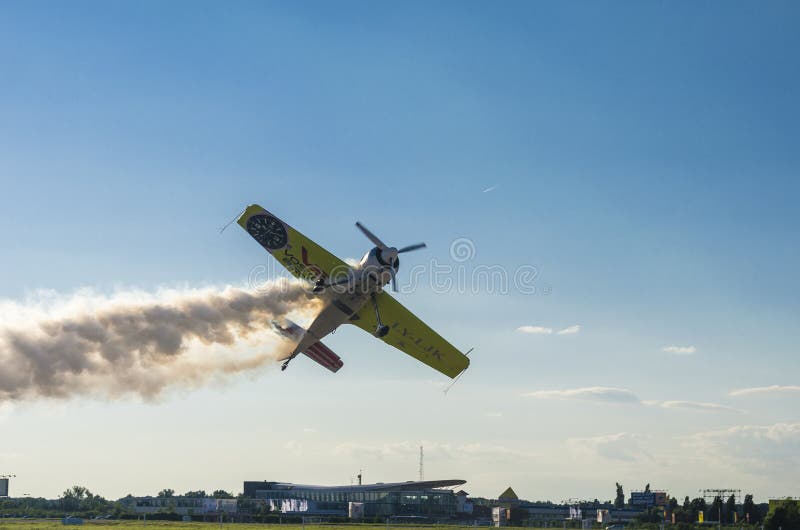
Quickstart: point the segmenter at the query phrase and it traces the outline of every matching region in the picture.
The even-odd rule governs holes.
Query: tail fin
[[[305,348],[302,353],[324,367],[335,373],[343,366],[343,360],[337,355],[321,342],[316,342]],[[306,330],[288,319],[284,319],[280,321],[272,321],[272,326],[274,330],[282,336],[295,342],[297,346],[294,352],[288,358],[289,361],[297,355],[297,350],[304,347],[308,339],[314,340],[310,336],[306,336]]]
[[[329,370],[335,373],[343,366],[343,362],[339,356],[337,355],[321,342],[317,342],[306,349],[303,353],[316,362]]]

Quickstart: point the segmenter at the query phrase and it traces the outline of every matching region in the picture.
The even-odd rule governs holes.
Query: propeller
[[[418,243],[416,244],[410,245],[397,250],[398,254],[401,253],[417,250],[422,248],[426,248],[426,244],[424,243]]]
[[[397,254],[416,250],[426,248],[426,243],[419,243],[406,246],[399,249],[387,246],[387,245],[363,225],[359,222],[355,222],[356,225],[362,232],[381,252],[381,256],[383,256],[384,251],[388,251],[389,259],[388,258],[389,267],[388,269],[390,274],[392,287],[393,291],[397,292],[396,281],[396,269],[394,265],[397,258]]]
[[[388,247],[376,236],[363,225],[359,222],[356,222],[356,225],[369,240],[378,247],[383,249]]]

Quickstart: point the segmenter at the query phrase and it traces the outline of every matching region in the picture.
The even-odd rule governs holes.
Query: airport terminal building
[[[454,516],[458,507],[456,495],[451,488],[463,485],[467,481],[465,480],[413,481],[394,483],[383,483],[343,486],[322,486],[263,481],[245,481],[243,492],[245,497],[262,500],[269,504],[271,508],[285,514],[331,516],[339,516],[355,518],[392,517],[425,517],[433,519],[444,519]]]

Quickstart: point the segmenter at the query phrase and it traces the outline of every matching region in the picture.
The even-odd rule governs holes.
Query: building
[[[146,496],[144,497],[127,497],[120,501],[135,513],[141,515],[145,514],[172,513],[185,516],[214,516],[222,514],[231,515],[237,513],[237,499],[220,499],[205,497],[185,497],[181,496],[159,497]]]
[[[528,502],[526,501],[520,504],[520,508],[526,511],[530,520],[535,521],[558,521],[567,519],[570,515],[570,506],[565,504],[560,505],[549,502]]]
[[[669,497],[665,491],[632,491],[630,495],[630,500],[629,502],[631,506],[643,508],[650,508],[656,506],[663,507],[667,505]]]
[[[499,504],[508,508],[519,506],[520,500],[518,496],[510,486],[497,498]]]
[[[458,514],[468,515],[472,515],[474,510],[474,506],[473,502],[469,499],[469,495],[465,490],[461,490],[456,493],[457,511]]]
[[[279,511],[284,514],[307,515],[326,515],[347,517],[350,511],[350,503],[363,504],[363,517],[368,518],[380,517],[424,517],[437,520],[451,518],[458,512],[458,501],[453,490],[446,488],[464,485],[466,480],[414,481],[394,483],[382,483],[362,485],[336,486],[303,485],[279,482],[259,481],[244,481],[243,496],[263,500],[269,504],[273,511]]]

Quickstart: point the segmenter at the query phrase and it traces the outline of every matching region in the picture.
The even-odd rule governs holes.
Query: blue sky
[[[425,286],[397,297],[460,348],[476,347],[470,371],[445,398],[441,376],[350,328],[326,341],[346,362],[335,378],[306,362],[190,392],[177,391],[158,402],[77,400],[15,403],[0,407],[0,424],[9,448],[0,451],[0,469],[16,472],[20,491],[53,496],[77,481],[108,496],[152,493],[164,487],[240,489],[242,480],[259,478],[334,484],[346,482],[362,467],[368,480],[414,479],[418,444],[425,442],[427,475],[465,478],[470,492],[492,497],[509,485],[527,498],[612,497],[614,481],[640,488],[647,482],[681,496],[725,482],[765,497],[799,493],[774,470],[800,470],[800,416],[796,413],[799,323],[797,172],[800,164],[796,4],[788,2],[625,3],[479,2],[396,3],[7,2],[0,9],[0,224],[0,298],[20,302],[41,288],[68,295],[85,286],[107,294],[119,289],[244,284],[252,268],[271,259],[235,225],[220,235],[217,230],[249,203],[260,203],[340,257],[359,257],[369,245],[352,225],[357,219],[397,246],[424,240],[429,249],[404,258],[401,283],[414,264],[449,263],[451,241],[469,237],[477,252],[467,265],[536,266],[537,294],[438,293]],[[55,432],[66,433],[63,448],[43,443]],[[520,326],[550,327],[554,333],[521,334]],[[774,386],[781,388],[731,396],[735,389]],[[695,347],[692,354],[668,354],[668,346]],[[580,332],[561,336],[555,332],[575,324]],[[113,478],[104,464],[122,460]],[[129,454],[143,454],[143,462],[126,463]]]

